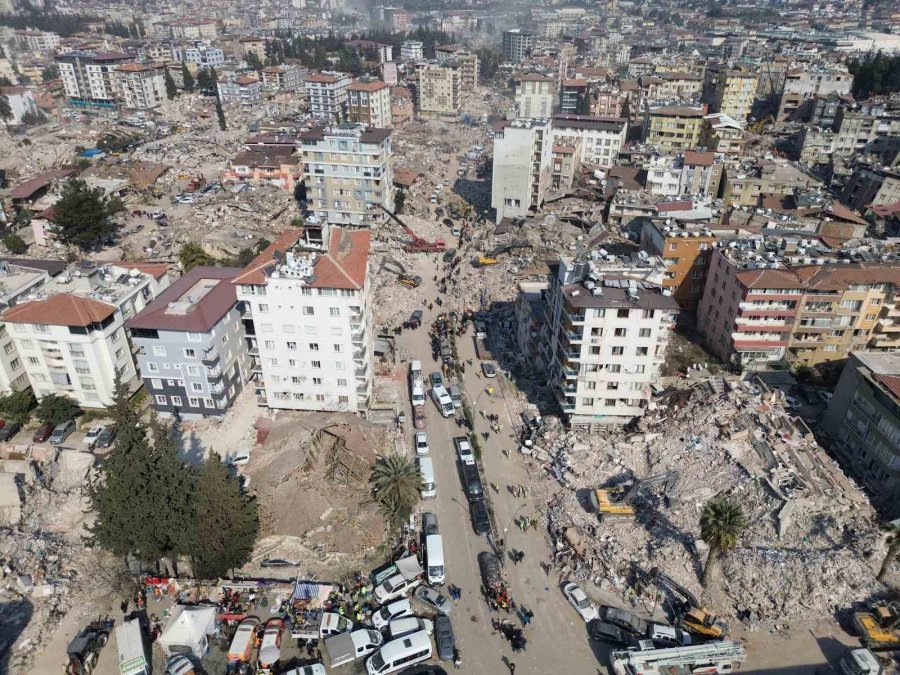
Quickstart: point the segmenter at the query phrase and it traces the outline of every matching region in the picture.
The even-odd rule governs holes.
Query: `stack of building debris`
[[[732,383],[713,377],[688,389],[676,390],[662,397],[632,433],[611,432],[601,438],[547,430],[536,458],[542,461],[547,474],[569,488],[552,497],[558,486],[544,482],[550,501],[546,518],[557,565],[565,574],[592,579],[630,594],[636,566],[646,570],[656,566],[699,596],[701,575],[708,547],[700,540],[699,519],[705,502],[723,496],[741,505],[749,524],[735,551],[727,556],[720,579],[713,582],[722,589],[710,588],[709,600],[715,611],[757,623],[771,624],[801,619],[813,619],[866,598],[879,589],[874,577],[881,560],[883,543],[869,502],[824,452],[803,422],[784,413],[782,394],[758,384]],[[678,481],[664,491],[649,486],[634,493],[634,519],[616,522],[600,519],[591,497],[594,488],[670,472],[677,471]]]

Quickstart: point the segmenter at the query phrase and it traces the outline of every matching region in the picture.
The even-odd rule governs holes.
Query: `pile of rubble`
[[[548,474],[569,489],[559,492],[554,483],[543,482],[548,501],[547,524],[557,566],[566,574],[595,581],[634,598],[645,592],[649,598],[656,592],[636,583],[643,573],[657,567],[699,597],[708,548],[700,538],[699,520],[704,503],[722,496],[740,505],[749,523],[735,550],[726,555],[719,577],[713,576],[706,599],[712,609],[728,617],[738,617],[752,625],[770,625],[802,619],[814,619],[867,598],[881,588],[874,578],[882,557],[883,541],[868,501],[818,445],[803,421],[785,414],[781,392],[756,383],[728,383],[722,378],[711,379],[663,396],[632,432],[610,432],[601,437],[549,427],[535,452]],[[678,473],[663,490],[649,486],[636,491],[633,503],[635,518],[617,522],[598,519],[594,488]]]

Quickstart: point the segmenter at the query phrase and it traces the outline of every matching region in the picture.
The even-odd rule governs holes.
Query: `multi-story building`
[[[456,118],[459,114],[461,102],[461,70],[459,64],[454,61],[449,61],[443,64],[435,63],[419,63],[416,67],[416,74],[418,79],[417,96],[418,116],[425,119]]]
[[[840,156],[850,156],[858,154],[874,153],[881,154],[885,148],[878,147],[889,139],[892,143],[893,153],[886,153],[882,160],[889,164],[893,163],[897,149],[896,141],[900,133],[900,117],[893,114],[885,114],[885,110],[861,110],[855,106],[841,105],[835,117],[834,128],[835,132],[834,153]]]
[[[271,92],[294,92],[303,90],[305,78],[308,73],[305,69],[292,65],[285,65],[284,64],[264,68],[262,71],[262,88]]]
[[[680,157],[656,154],[649,158],[645,165],[646,175],[645,187],[650,194],[657,197],[674,197],[679,195],[682,172]]]
[[[361,125],[348,124],[313,129],[300,133],[300,144],[308,190],[308,208],[316,217],[329,223],[362,226],[384,221],[385,215],[377,205],[394,210],[391,129],[367,128]]]
[[[900,355],[855,350],[849,356],[848,361],[842,372],[828,409],[821,422],[823,432],[832,439],[831,447],[873,494],[873,503],[882,508],[893,518],[897,518],[900,501]]]
[[[220,24],[216,19],[199,18],[197,19],[183,19],[168,24],[169,34],[172,39],[205,39],[214,40],[218,38],[220,34]]]
[[[237,297],[246,307],[245,328],[252,358],[253,383],[259,403],[269,408],[358,412],[367,409],[373,386],[373,315],[367,278],[371,233],[332,227],[328,232],[318,228],[286,230],[240,274],[231,281],[237,286]]]
[[[710,105],[710,112],[719,113],[724,113],[740,121],[745,121],[750,113],[752,108],[758,86],[759,76],[757,72],[721,68],[709,71],[714,78],[703,100]]]
[[[575,177],[581,161],[581,140],[577,139],[575,145],[553,144],[552,149],[552,159],[550,189],[555,190],[566,190],[573,186]]]
[[[162,293],[126,324],[137,352],[138,366],[152,408],[165,417],[175,415],[186,420],[223,416],[243,389],[251,374],[251,363],[241,313],[232,279],[243,271],[238,268],[208,267],[197,266],[191,269]]]
[[[184,63],[188,63],[196,65],[198,69],[211,68],[218,68],[224,66],[225,62],[224,51],[219,48],[197,44],[197,45],[185,47],[177,47],[173,46],[171,50],[173,60]]]
[[[478,85],[478,58],[476,54],[467,50],[451,45],[437,46],[435,52],[438,63],[443,63],[454,61],[459,64],[460,68],[461,89],[464,91],[471,91],[476,89]]]
[[[785,77],[789,62],[782,54],[775,54],[769,59],[763,61],[760,65],[760,76],[756,94],[763,97],[769,97],[779,95],[783,89]]]
[[[831,94],[844,95],[849,94],[852,86],[853,77],[844,66],[832,66],[827,68],[797,69],[788,71],[785,76],[778,112],[776,119],[780,121],[789,120],[806,101],[817,96],[826,96]]]
[[[723,249],[717,249],[713,255],[698,316],[698,326],[708,347],[723,360],[731,360],[743,366],[760,365],[787,360],[796,365],[811,365],[846,358],[850,351],[866,348],[893,351],[900,346],[892,324],[879,318],[883,311],[894,312],[896,291],[900,286],[900,264],[849,264],[810,265],[787,268],[758,267],[746,269]]]
[[[125,108],[140,110],[152,109],[158,107],[166,100],[165,81],[165,64],[161,62],[149,63],[126,63],[116,67],[116,73],[122,104]]]
[[[556,78],[533,72],[514,75],[516,116],[520,118],[546,118],[552,116],[557,94]]]
[[[263,64],[266,58],[266,42],[265,38],[253,36],[239,38],[240,53],[243,60],[249,59],[252,54]]]
[[[587,81],[582,79],[564,79],[561,85],[560,90],[559,110],[560,114],[585,114],[589,112],[590,104],[589,90]]]
[[[542,204],[551,181],[551,169],[553,144],[550,119],[529,119],[509,121],[500,129],[495,131],[494,144],[491,205],[496,211],[496,219],[498,223],[504,218],[524,217],[527,213],[536,211]]]
[[[5,97],[10,109],[11,117],[6,122],[11,122],[14,124],[21,124],[26,117],[37,115],[38,109],[32,90],[21,85],[13,85],[11,86],[0,86],[0,96]]]
[[[353,79],[351,75],[344,73],[322,71],[324,72],[311,74],[306,81],[305,86],[310,112],[316,118],[329,122],[340,122],[346,119],[348,91]]]
[[[18,30],[15,34],[19,41],[28,51],[38,53],[46,53],[55,50],[60,44],[60,36],[56,33],[45,31]]]
[[[405,40],[401,45],[400,56],[401,60],[407,62],[415,63],[424,59],[424,46],[422,42],[417,40]]]
[[[530,58],[532,50],[537,46],[537,36],[521,29],[512,29],[504,32],[502,38],[502,51],[506,62],[515,63],[519,63]]]
[[[390,85],[382,81],[370,79],[360,79],[353,82],[348,89],[348,101],[347,118],[349,122],[362,124],[370,127],[385,128],[392,128],[391,111],[391,100]]]
[[[769,161],[761,162],[749,168],[733,168],[726,172],[721,194],[724,200],[734,206],[756,207],[762,198],[775,195],[792,196],[797,192],[821,188],[822,181],[793,162],[779,158]]]
[[[541,302],[536,302],[533,291],[529,302],[518,304],[529,315],[517,317],[520,324],[535,326],[538,330],[521,331],[529,342],[538,341],[537,358],[532,363],[543,369],[565,415],[573,426],[589,426],[626,423],[643,414],[651,397],[650,384],[657,380],[679,305],[657,282],[662,267],[658,260],[646,260],[638,267],[629,260],[593,253],[577,259],[563,258],[552,264]]]
[[[118,52],[91,52],[74,51],[63,54],[59,54],[55,58],[66,95],[74,106],[115,107],[118,99],[119,89],[116,69],[120,65],[131,60],[128,55]]]
[[[410,16],[406,9],[399,7],[384,7],[383,12],[385,27],[392,32],[404,32],[408,30],[410,26]]]
[[[679,194],[688,196],[714,199],[718,198],[722,187],[724,165],[720,156],[712,152],[705,151],[687,150],[680,161],[682,169],[679,186]]]
[[[851,207],[860,211],[872,205],[885,205],[900,202],[900,171],[876,165],[862,164],[856,166],[851,176],[847,181],[841,194],[841,201]]]
[[[702,76],[683,72],[659,72],[655,73],[658,82],[650,89],[649,98],[662,101],[693,100],[698,99],[702,91],[703,80]]]
[[[715,245],[716,238],[712,231],[703,227],[691,227],[674,221],[668,224],[653,220],[645,220],[641,233],[641,249],[649,254],[661,257],[665,268],[662,286],[678,303],[682,310],[693,312],[697,310],[705,285],[705,279]]]
[[[303,177],[303,166],[301,156],[294,152],[295,148],[291,146],[285,147],[270,147],[258,149],[250,149],[240,153],[230,160],[228,168],[224,173],[223,179],[227,181],[235,181],[248,182],[256,184],[263,183],[273,185],[287,191],[293,191],[295,186]]]
[[[614,165],[620,151],[626,141],[628,130],[627,120],[623,118],[610,118],[581,115],[555,115],[552,121],[552,135],[554,144],[573,145],[580,141],[581,149],[581,161],[604,167],[610,167]]]
[[[106,407],[112,404],[117,373],[124,385],[133,389],[140,384],[125,329],[125,322],[139,312],[169,284],[164,265],[82,263],[67,270],[4,313],[3,317],[35,394],[39,398],[52,394],[69,396],[83,407],[94,408]]]
[[[703,125],[705,111],[701,108],[682,106],[663,106],[650,109],[646,126],[646,142],[664,152],[669,152],[692,149],[698,146]]]
[[[245,75],[229,76],[226,79],[218,81],[218,95],[223,105],[234,104],[238,104],[249,107],[260,103],[261,99],[261,83],[257,78]]]

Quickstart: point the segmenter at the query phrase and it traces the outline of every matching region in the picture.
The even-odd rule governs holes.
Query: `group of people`
[[[523,629],[517,627],[511,622],[507,620],[492,619],[492,627],[495,632],[499,632],[503,637],[509,641],[513,652],[525,651],[527,640],[524,636]]]
[[[510,558],[515,565],[524,560],[525,554],[522,550],[512,549],[510,553]]]

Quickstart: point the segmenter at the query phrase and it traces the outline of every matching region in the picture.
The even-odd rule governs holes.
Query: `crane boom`
[[[404,230],[412,239],[412,241],[404,244],[404,249],[409,252],[440,252],[445,250],[446,246],[443,239],[439,239],[433,242],[426,240],[418,235],[394,213],[379,203],[377,206],[383,210],[389,217],[401,226]]]

